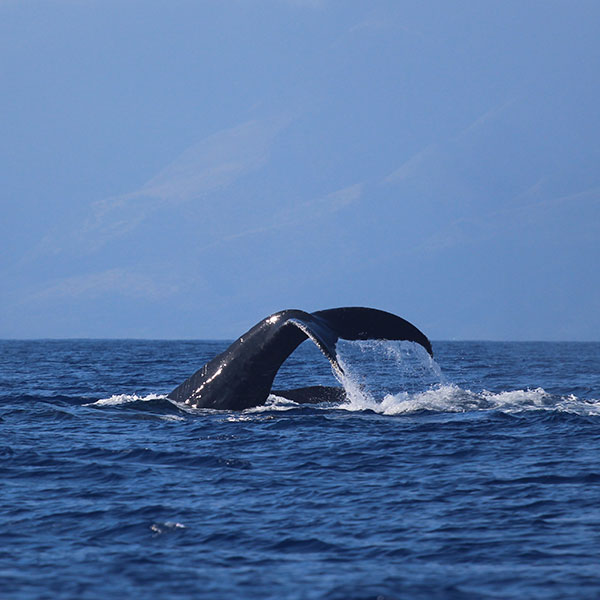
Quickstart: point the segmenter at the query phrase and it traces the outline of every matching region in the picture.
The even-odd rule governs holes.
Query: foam
[[[243,412],[258,413],[268,411],[285,411],[297,408],[301,406],[300,404],[291,400],[271,393],[264,405],[250,408]]]
[[[167,395],[150,394],[146,396],[139,396],[135,394],[117,394],[110,397],[98,400],[92,403],[85,404],[85,406],[116,406],[140,401],[143,402],[155,400],[162,400],[167,399]]]
[[[417,344],[407,342],[371,341],[365,342],[351,342],[341,349],[340,363],[345,373],[336,376],[346,391],[347,400],[335,408],[351,411],[371,411],[386,415],[408,415],[426,411],[454,413],[473,411],[498,411],[508,413],[517,413],[527,411],[556,411],[591,416],[600,415],[600,400],[583,400],[572,394],[566,397],[554,395],[541,388],[511,390],[496,392],[486,390],[472,391],[446,381],[437,363]],[[387,381],[408,391],[393,391],[384,389]]]
[[[567,397],[555,396],[547,392],[542,388],[506,391],[496,393],[485,390],[477,393],[452,384],[440,385],[418,393],[409,393],[387,394],[381,399],[354,391],[348,397],[348,401],[341,404],[336,408],[351,411],[363,411],[367,410],[386,415],[408,415],[426,411],[444,413],[454,413],[476,411],[498,411],[510,414],[531,411],[552,411],[570,413],[585,416],[600,416],[600,400],[584,400],[572,395]]]

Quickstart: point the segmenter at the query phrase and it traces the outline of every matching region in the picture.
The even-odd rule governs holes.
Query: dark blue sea
[[[0,597],[4,599],[207,598],[308,599],[595,599],[600,597],[600,343],[530,343],[434,342],[435,362],[411,343],[340,342],[349,400],[342,405],[300,405],[272,396],[267,406],[238,413],[193,409],[170,402],[165,395],[228,344],[214,341],[44,340],[0,342]],[[327,360],[308,342],[289,358],[277,379],[277,388],[336,383]]]

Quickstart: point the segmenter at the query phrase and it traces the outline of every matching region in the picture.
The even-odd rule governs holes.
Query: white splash
[[[365,342],[353,342],[339,350],[338,357],[344,371],[338,378],[346,392],[347,400],[335,408],[351,411],[363,411],[367,410],[386,415],[407,415],[426,411],[453,413],[490,410],[511,413],[539,410],[565,412],[587,416],[600,416],[600,400],[583,400],[574,395],[563,397],[551,394],[542,388],[496,392],[486,390],[472,391],[446,381],[437,363],[419,345],[403,342],[369,341]],[[395,390],[385,390],[390,381],[394,382]]]
[[[141,401],[143,402],[147,401],[168,399],[166,395],[150,394],[146,396],[139,396],[135,394],[120,394],[114,395],[108,398],[100,399],[94,402],[83,405],[86,406],[116,406],[133,402]]]
[[[378,400],[390,394],[402,394],[420,392],[434,385],[439,385],[443,380],[441,369],[422,347],[415,343],[380,340],[369,340],[367,341],[338,342],[337,350],[338,360],[344,371],[343,375],[334,373],[345,389],[350,405],[373,409],[373,405],[379,404]],[[393,389],[388,388],[393,381]]]
[[[442,413],[457,413],[475,411],[497,411],[512,414],[530,411],[553,411],[577,414],[583,416],[600,416],[600,400],[584,400],[572,395],[567,397],[553,396],[542,388],[507,391],[496,393],[485,390],[476,393],[453,384],[435,386],[422,392],[414,393],[403,392],[396,394],[387,394],[380,400],[359,391],[348,395],[348,400],[337,407],[341,409],[351,411],[363,411],[367,410],[386,415],[407,415],[427,411]]]
[[[150,526],[150,530],[152,531],[155,536],[171,532],[178,530],[186,529],[186,526],[180,523],[168,521],[163,523],[154,523]]]
[[[274,394],[270,394],[265,404],[247,409],[243,412],[248,413],[255,413],[277,411],[285,411],[300,407],[301,405],[291,400]]]

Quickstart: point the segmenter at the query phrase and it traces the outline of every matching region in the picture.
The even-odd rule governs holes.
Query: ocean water
[[[435,363],[416,345],[395,342],[339,343],[349,400],[342,405],[298,405],[272,396],[267,406],[238,413],[191,409],[168,402],[165,395],[227,344],[213,341],[0,341],[0,599],[201,598],[370,599],[493,598],[580,599],[600,597],[600,343],[526,343],[434,342]],[[308,342],[288,359],[277,378],[278,388],[335,383],[327,360]]]

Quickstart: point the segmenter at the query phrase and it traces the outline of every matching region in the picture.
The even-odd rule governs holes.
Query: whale
[[[264,405],[271,393],[300,403],[344,400],[344,391],[342,387],[320,386],[311,386],[289,390],[272,390],[273,381],[281,365],[300,344],[308,339],[312,340],[331,364],[333,371],[339,375],[344,373],[336,352],[336,344],[339,339],[352,340],[404,340],[418,343],[433,357],[432,346],[425,334],[408,321],[392,313],[377,309],[364,307],[343,307],[317,311],[309,313],[298,309],[288,309],[277,312],[263,319],[242,335],[223,352],[212,359],[167,395],[168,399],[197,408],[237,411]]]

